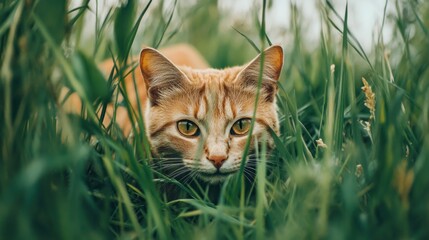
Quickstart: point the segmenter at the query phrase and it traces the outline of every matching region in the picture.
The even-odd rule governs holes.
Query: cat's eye
[[[250,129],[251,125],[251,119],[245,118],[241,119],[239,119],[239,120],[235,122],[231,128],[230,133],[233,135],[243,135],[247,133]]]
[[[200,131],[197,125],[193,122],[189,120],[181,120],[177,122],[177,128],[179,132],[183,135],[188,137],[192,137],[199,136],[200,132]]]

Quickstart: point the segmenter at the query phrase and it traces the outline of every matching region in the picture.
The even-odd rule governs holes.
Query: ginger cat
[[[262,56],[258,56],[245,66],[232,67],[220,70],[207,68],[207,64],[194,49],[186,45],[182,45],[159,51],[151,48],[145,48],[141,51],[140,60],[140,73],[135,73],[139,93],[135,94],[131,75],[125,79],[132,108],[137,109],[137,97],[140,101],[147,135],[154,155],[154,161],[167,175],[180,181],[185,181],[195,177],[209,183],[221,182],[240,169],[243,153],[250,129],[258,87],[258,80]],[[258,100],[254,127],[251,137],[250,151],[245,165],[254,169],[256,161],[255,148],[255,141],[261,142],[263,133],[267,135],[267,145],[269,149],[273,147],[273,142],[267,130],[271,129],[278,133],[279,128],[276,103],[277,84],[283,63],[283,49],[275,44],[264,51],[264,62],[260,95]],[[116,122],[126,136],[131,130],[131,125],[125,108],[119,106],[117,113]],[[107,62],[101,65],[103,69],[110,71],[113,63]],[[109,105],[107,113],[111,115],[113,107]],[[107,118],[103,124],[109,124],[111,119]]]

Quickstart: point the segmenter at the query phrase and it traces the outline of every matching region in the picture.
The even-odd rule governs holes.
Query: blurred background
[[[429,2],[425,0],[294,1],[284,0],[238,1],[217,0],[162,1],[112,0],[1,0],[0,9],[0,239],[316,239],[429,239],[429,174]],[[280,136],[273,136],[276,147],[269,160],[258,163],[256,181],[244,185],[244,177],[235,176],[221,186],[216,187],[185,184],[162,175],[152,168],[150,146],[143,131],[133,130],[134,138],[127,139],[113,126],[102,126],[102,112],[107,105],[124,106],[130,115],[136,114],[135,123],[142,129],[141,113],[133,113],[127,102],[118,102],[114,95],[123,88],[122,82],[129,69],[138,66],[135,57],[144,45],[158,48],[184,42],[195,46],[214,68],[245,64],[270,43],[281,44],[286,52],[277,99],[281,129]],[[64,108],[60,93],[64,88],[77,95],[83,104],[78,114],[70,114]],[[97,66],[105,60],[114,61],[115,66],[109,75],[102,74]],[[178,195],[173,200],[168,197],[171,192]]]
[[[228,43],[230,39],[237,39],[233,44],[247,45],[245,39],[240,39],[239,35],[234,28],[250,36],[256,41],[258,33],[255,29],[261,17],[261,1],[250,1],[244,0],[232,1],[222,0],[212,1],[208,0],[202,1],[181,1],[167,0],[153,3],[146,17],[158,21],[167,21],[172,12],[174,6],[173,16],[167,34],[175,34],[163,41],[161,45],[169,45],[179,42],[189,42],[196,46],[210,61],[214,67],[222,67],[228,65],[243,64],[238,61],[244,53],[243,59],[253,56],[253,53],[240,52],[230,53],[230,57],[219,57],[216,53],[220,45]],[[313,51],[320,39],[320,34],[324,19],[320,10],[323,6],[322,2],[317,0],[299,1],[280,1],[270,0],[266,14],[266,31],[272,42],[280,44],[286,48],[293,44],[294,35],[293,24],[299,24],[302,29],[302,42],[308,47],[313,46]],[[394,23],[391,17],[395,10],[395,6],[392,2],[381,0],[344,1],[340,0],[332,0],[331,5],[342,15],[348,4],[348,25],[365,51],[370,52],[380,35],[386,43],[392,39]],[[96,15],[102,20],[109,12],[113,8],[120,6],[120,2],[113,0],[101,0],[97,1],[90,1],[89,6],[93,11],[85,16],[85,21],[83,41],[93,38],[96,26]],[[141,39],[135,42],[135,53],[141,47],[139,44],[151,45],[152,39],[143,38],[143,32],[150,31],[157,22],[150,24],[142,24],[139,29]],[[69,8],[72,9],[81,5],[83,1],[71,1]],[[341,33],[335,32],[335,39],[340,46],[341,43]],[[140,10],[144,7],[145,3],[140,1]],[[224,60],[234,62],[219,62],[221,58],[230,60]],[[339,25],[338,19],[332,19]],[[160,15],[163,20],[159,20]]]

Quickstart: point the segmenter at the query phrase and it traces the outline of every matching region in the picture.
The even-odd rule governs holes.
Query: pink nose
[[[211,156],[208,156],[207,159],[218,169],[220,168],[227,159],[227,156],[225,155],[215,155]]]

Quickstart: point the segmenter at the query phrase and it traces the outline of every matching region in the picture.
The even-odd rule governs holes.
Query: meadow
[[[186,184],[164,176],[153,169],[148,141],[144,133],[134,129],[134,137],[126,140],[114,126],[104,127],[97,112],[113,99],[130,67],[136,67],[138,63],[131,59],[145,44],[156,48],[182,42],[193,44],[215,68],[245,63],[271,43],[265,15],[272,6],[270,1],[261,1],[253,16],[227,27],[221,24],[217,0],[207,0],[186,4],[180,1],[124,1],[101,15],[99,2],[87,0],[72,8],[66,0],[1,0],[0,9],[0,239],[429,239],[429,2],[421,0],[387,0],[384,4],[394,6],[394,13],[380,12],[385,22],[393,25],[393,39],[386,40],[374,30],[375,43],[370,50],[365,50],[348,24],[348,9],[335,9],[329,1],[320,1],[318,5],[321,21],[320,39],[310,46],[304,38],[305,25],[299,8],[291,1],[291,16],[285,16],[284,21],[290,21],[290,28],[284,30],[294,38],[280,43],[285,48],[285,59],[277,98],[281,123],[281,135],[274,136],[276,148],[270,157],[256,166],[255,180],[250,182],[240,173],[219,186],[204,186],[197,183]],[[67,114],[58,98],[62,86],[67,86],[82,98],[82,115]],[[114,59],[116,68],[106,78],[96,66],[105,59]],[[87,32],[88,16],[95,18],[93,31]],[[164,184],[172,185],[176,196],[172,200]],[[140,112],[133,119],[139,127],[143,126]]]

